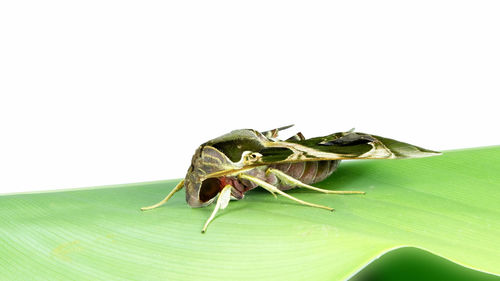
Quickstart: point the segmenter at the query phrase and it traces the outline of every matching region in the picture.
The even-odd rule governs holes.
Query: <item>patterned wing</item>
[[[282,163],[289,163],[307,161],[330,160],[353,159],[389,159],[412,158],[433,156],[441,153],[391,139],[373,135],[357,132],[351,131],[347,132],[336,133],[326,136],[307,139],[293,138],[286,141],[267,142],[259,153],[263,155],[259,164]]]

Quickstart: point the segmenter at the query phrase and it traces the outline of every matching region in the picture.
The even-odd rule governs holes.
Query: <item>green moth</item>
[[[230,199],[239,200],[243,198],[246,192],[259,186],[267,190],[275,196],[279,194],[304,205],[320,208],[333,211],[333,208],[303,201],[284,192],[289,189],[297,187],[305,188],[325,193],[338,194],[365,194],[358,191],[339,191],[322,189],[309,185],[323,180],[333,173],[342,159],[394,159],[424,157],[437,155],[441,153],[391,139],[353,131],[335,133],[325,136],[306,139],[300,132],[286,140],[278,140],[278,132],[294,125],[284,127],[262,132],[251,129],[236,130],[204,143],[196,150],[185,178],[161,201],[154,205],[140,209],[147,210],[161,206],[171,198],[174,193],[186,186],[186,201],[190,207],[204,207],[216,201],[215,208],[202,229],[203,234],[218,211],[227,207]]]

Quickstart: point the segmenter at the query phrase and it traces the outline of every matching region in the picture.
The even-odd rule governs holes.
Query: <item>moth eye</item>
[[[205,202],[206,202],[213,198],[218,194],[221,189],[221,183],[219,179],[215,178],[208,178],[203,181],[199,191],[199,197],[200,201]]]
[[[249,153],[244,156],[246,161],[250,161],[258,159],[260,155],[259,153]]]

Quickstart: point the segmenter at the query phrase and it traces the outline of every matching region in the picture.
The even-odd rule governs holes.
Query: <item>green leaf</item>
[[[499,281],[500,277],[463,267],[441,257],[432,254],[423,250],[411,247],[403,247],[387,253],[380,258],[371,263],[359,273],[349,280],[352,281],[367,281],[371,280],[396,281],[420,281],[424,280],[455,281]]]
[[[199,232],[214,207],[191,209],[186,205],[184,195],[179,193],[163,207],[142,213],[139,208],[159,201],[178,181],[165,181],[33,194],[15,194],[0,197],[0,277],[5,280],[174,280],[212,279],[249,280],[261,279],[284,280],[343,280],[349,278],[379,256],[393,249],[408,246],[420,248],[465,266],[494,274],[500,275],[500,146],[448,152],[438,157],[400,160],[368,160],[344,162],[330,178],[316,185],[323,188],[367,191],[366,195],[341,196],[318,193],[306,190],[295,190],[288,192],[303,200],[334,207],[334,212],[302,206],[282,197],[275,199],[267,191],[253,190],[242,201],[231,201],[227,209],[220,211],[205,235]]]

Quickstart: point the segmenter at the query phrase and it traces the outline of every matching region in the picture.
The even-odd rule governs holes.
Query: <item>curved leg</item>
[[[210,223],[214,218],[219,209],[225,209],[230,201],[231,191],[232,186],[230,185],[226,185],[220,192],[217,200],[216,205],[211,215],[206,222],[201,232],[204,233],[206,232],[207,228]]]
[[[269,168],[266,170],[266,174],[272,173],[273,174],[281,180],[281,181],[287,185],[292,186],[301,187],[313,190],[324,193],[335,194],[365,194],[365,192],[357,191],[342,191],[328,190],[319,188],[309,185],[305,184],[281,171],[273,168]]]
[[[184,178],[182,181],[177,184],[174,188],[164,199],[157,203],[151,206],[141,208],[142,211],[153,209],[158,207],[166,203],[177,191],[181,190],[184,186]]]
[[[266,182],[255,177],[244,174],[239,174],[238,176],[243,179],[245,179],[253,182],[257,184],[272,193],[279,193],[279,194],[297,202],[304,205],[320,208],[332,211],[334,210],[333,208],[317,204],[310,203],[299,199],[292,196],[280,190],[276,187]]]

